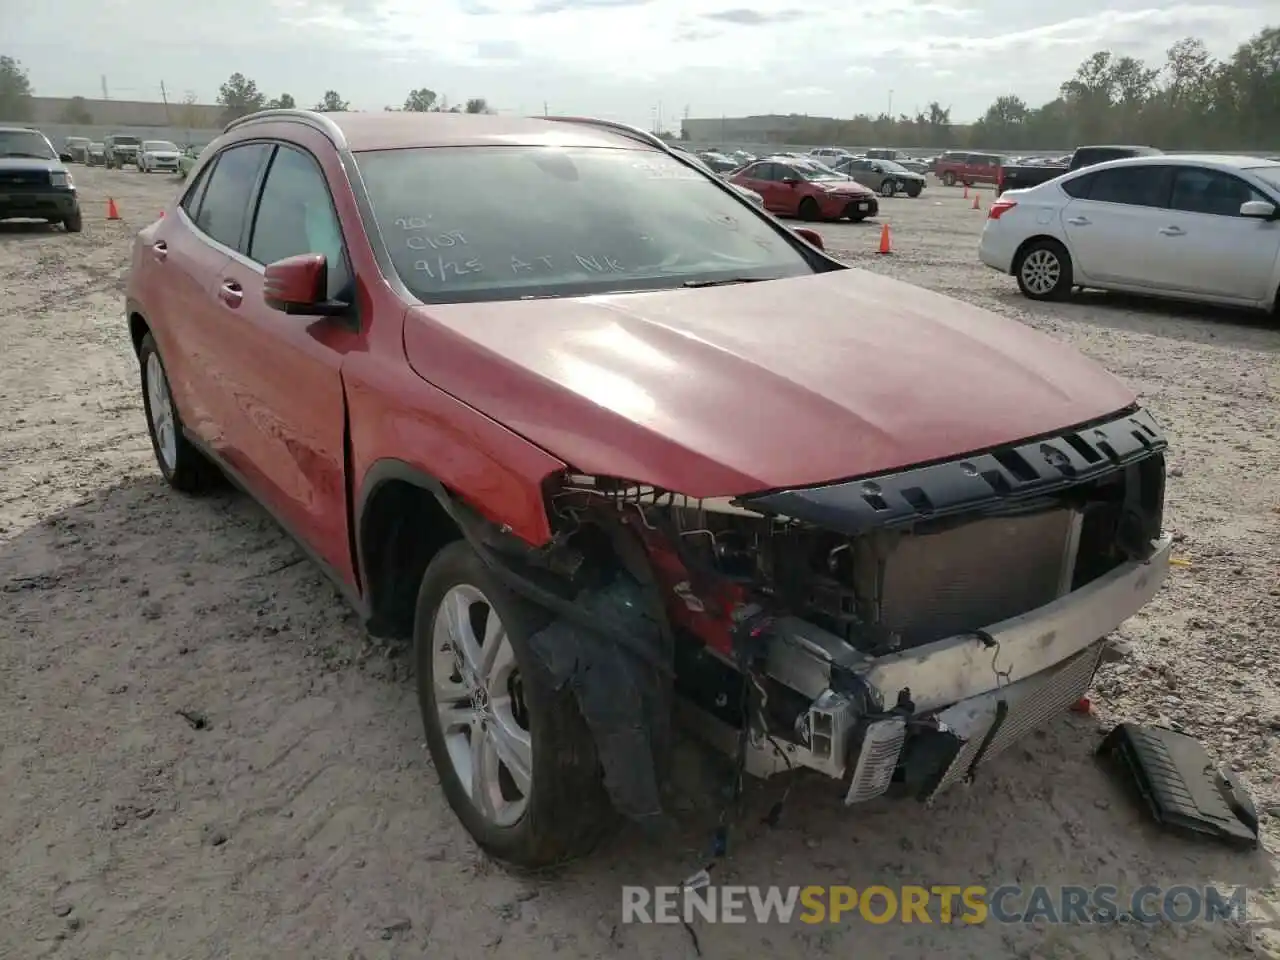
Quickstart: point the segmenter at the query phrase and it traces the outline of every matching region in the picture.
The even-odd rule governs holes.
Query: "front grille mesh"
[[[1101,655],[1104,642],[1100,641],[1044,674],[1039,684],[1025,692],[1011,708],[983,754],[980,766],[985,764],[1022,738],[1078,702],[1088,689]],[[941,792],[966,776],[978,754],[985,736],[985,731],[967,740],[927,799],[932,800]]]
[[[901,638],[901,647],[908,648],[994,624],[1051,602],[1060,595],[1076,513],[1061,509],[1020,516],[984,518],[943,532],[904,537],[885,562],[879,617],[881,625]]]

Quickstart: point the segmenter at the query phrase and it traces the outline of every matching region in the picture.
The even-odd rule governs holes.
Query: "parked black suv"
[[[63,161],[45,136],[37,130],[18,127],[0,127],[0,220],[19,218],[41,219],[53,223],[62,223],[69,232],[81,232],[82,216],[73,180]]]

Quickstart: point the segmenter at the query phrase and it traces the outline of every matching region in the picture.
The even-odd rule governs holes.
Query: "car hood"
[[[869,475],[980,451],[1092,421],[1128,407],[1136,398],[1121,382],[1071,348],[1015,321],[868,271],[848,269],[815,276],[719,287],[589,297],[410,307],[403,337],[409,363],[420,376],[583,472],[637,480],[693,496],[727,496]]]
[[[0,157],[0,172],[7,171],[47,171],[52,172],[61,171],[65,169],[60,160],[56,159],[46,159],[22,157]]]
[[[818,181],[813,185],[825,188],[834,193],[863,196],[868,195],[873,195],[873,191],[857,181],[851,179],[847,181]]]

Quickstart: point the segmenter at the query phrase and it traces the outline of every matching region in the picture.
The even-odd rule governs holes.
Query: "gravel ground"
[[[0,225],[0,358],[0,849],[0,957],[391,957],[395,958],[694,957],[693,939],[681,926],[619,926],[620,884],[673,884],[701,867],[716,818],[697,751],[683,747],[678,764],[688,830],[661,850],[625,831],[588,862],[537,880],[510,874],[481,856],[446,807],[426,752],[402,650],[368,646],[332,589],[253,503],[236,494],[188,500],[162,486],[145,436],[136,369],[120,313],[130,239],[176,189],[172,180],[127,172],[76,169],[87,211],[84,234]],[[1253,788],[1272,848],[1280,821],[1277,739],[1280,734],[1280,546],[1280,332],[1261,319],[1092,295],[1047,308],[1020,299],[1012,282],[977,265],[974,245],[983,220],[956,191],[932,186],[920,200],[888,200],[895,254],[876,256],[877,224],[824,226],[828,247],[864,266],[977,303],[1071,341],[1134,384],[1168,430],[1173,444],[1168,519],[1184,561],[1155,603],[1123,628],[1132,653],[1100,672],[1093,716],[1069,716],[997,762],[983,780],[947,795],[932,812],[898,800],[848,812],[826,781],[798,782],[777,829],[760,824],[780,785],[754,786],[719,880],[755,884],[1160,884],[1248,885],[1252,916],[1273,917],[1275,858],[1175,839],[1152,828],[1089,756],[1102,728],[1120,718],[1171,721],[1198,735]],[[1205,958],[1270,954],[1268,924],[1061,926],[873,925],[857,919],[832,926],[698,926],[703,956],[935,958]],[[124,221],[104,220],[106,196],[115,197]]]

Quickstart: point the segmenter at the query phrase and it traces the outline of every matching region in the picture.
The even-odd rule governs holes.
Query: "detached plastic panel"
[[[1106,735],[1096,752],[1100,756],[1114,761],[1132,777],[1142,798],[1158,823],[1176,832],[1211,837],[1236,848],[1252,850],[1259,846],[1258,819],[1252,800],[1236,778],[1216,765],[1200,742],[1191,737],[1163,727],[1152,727],[1131,723],[1121,723]]]

